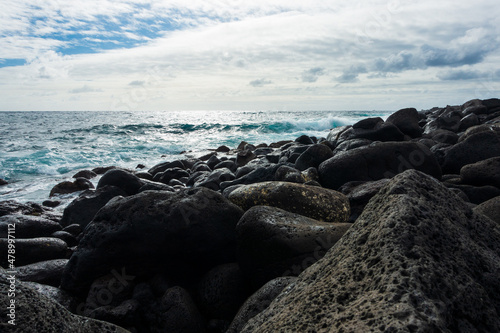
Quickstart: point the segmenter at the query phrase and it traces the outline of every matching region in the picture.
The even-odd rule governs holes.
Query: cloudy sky
[[[0,110],[393,110],[412,106],[420,109],[461,103],[474,98],[500,97],[500,7],[497,0],[459,1],[437,0],[329,1],[262,0],[96,0],[74,1],[52,0],[2,0],[0,7]]]

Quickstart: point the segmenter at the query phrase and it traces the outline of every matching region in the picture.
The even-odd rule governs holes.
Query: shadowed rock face
[[[301,274],[296,283],[278,296],[268,308],[248,322],[242,332],[307,331],[325,332],[329,331],[366,332],[370,331],[449,332],[500,332],[500,246],[500,231],[495,222],[472,211],[464,202],[432,178],[414,170],[409,170],[397,176],[372,199],[363,213],[344,236],[322,259]]]
[[[112,324],[75,315],[71,313],[55,301],[37,292],[18,281],[16,284],[16,289],[15,302],[16,306],[15,319],[16,326],[12,326],[8,323],[9,317],[2,315],[0,321],[0,332],[36,332],[41,333],[64,332],[72,332],[91,333],[95,332],[114,333],[125,333],[129,331]],[[0,305],[4,314],[8,306],[11,298],[8,296],[8,292],[10,283],[7,279],[9,276],[0,272]]]

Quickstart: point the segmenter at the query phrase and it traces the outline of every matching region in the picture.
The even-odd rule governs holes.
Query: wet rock
[[[229,194],[229,200],[241,207],[246,211],[254,206],[260,205],[276,207],[321,221],[340,222],[346,222],[350,214],[349,204],[347,198],[341,193],[331,190],[318,187],[286,182],[263,182],[240,187]]]
[[[217,191],[220,189],[220,185],[222,182],[235,180],[236,176],[227,168],[221,168],[215,170],[209,174],[201,181],[195,182],[194,187],[199,187],[199,186],[208,188]]]
[[[440,129],[447,130],[454,132],[457,132],[459,129],[462,116],[461,112],[456,108],[450,106],[435,114],[433,114],[431,119],[427,123],[424,127],[424,133],[428,134]]]
[[[73,193],[76,192],[94,188],[94,186],[88,179],[84,178],[76,178],[74,182],[66,181],[62,182],[54,186],[50,192],[50,198],[56,195]]]
[[[500,155],[499,157],[495,157],[471,164],[465,166],[461,168],[460,173],[463,183],[473,185],[479,186],[484,185],[492,185],[500,188]]]
[[[236,227],[238,244],[238,261],[246,276],[250,278],[255,287],[259,287],[274,278],[281,276],[296,276],[323,256],[329,248],[335,244],[349,228],[352,224],[346,223],[326,223],[315,220],[274,207],[262,206],[255,206],[248,210],[243,216]]]
[[[7,185],[8,185],[8,182],[5,180],[1,178],[0,179],[0,186]]]
[[[304,183],[304,179],[302,176],[300,171],[295,168],[291,167],[287,165],[281,165],[276,171],[274,178],[277,181],[289,182],[298,183]]]
[[[332,157],[333,157],[333,153],[331,149],[327,146],[322,144],[314,144],[309,147],[299,156],[295,162],[295,166],[298,170],[302,171],[307,169],[311,167],[317,168],[322,162]]]
[[[144,180],[153,181],[153,177],[149,172],[143,171],[145,172],[135,172],[135,175],[139,178]]]
[[[458,189],[465,193],[469,200],[471,202],[475,204],[480,204],[490,199],[500,195],[500,189],[496,187],[487,185],[488,186],[476,186],[456,184],[450,183],[449,181],[444,183],[447,187],[452,188]]]
[[[469,114],[461,119],[459,127],[459,131],[464,131],[471,127],[478,125],[479,125],[480,122],[478,116],[474,114]]]
[[[436,159],[430,150],[425,146],[421,144],[412,142],[381,142],[339,153],[322,163],[318,168],[320,179],[320,183],[327,188],[337,189],[344,184],[350,181],[369,181],[378,180],[384,178],[389,178],[408,169],[415,169],[431,175],[438,179],[441,177],[441,169]]]
[[[377,117],[378,118],[370,118],[364,119],[338,134],[337,145],[345,141],[355,139],[366,139],[374,141],[380,141],[384,142],[389,141],[404,141],[404,134],[394,125],[388,122],[384,122],[381,118]]]
[[[45,207],[53,208],[58,207],[61,203],[61,201],[57,200],[46,200],[42,202],[42,205]]]
[[[68,259],[54,259],[56,260],[51,260],[33,263],[28,265],[16,267],[17,273],[15,277],[21,281],[25,281],[34,282],[46,285],[57,287],[60,285],[62,275],[64,268],[68,261]]]
[[[465,140],[474,135],[485,132],[490,133],[492,132],[498,134],[496,135],[500,135],[500,126],[498,126],[487,124],[482,124],[480,125],[474,126],[468,129],[460,136],[458,142],[466,141]]]
[[[119,196],[128,196],[127,192],[121,188],[110,185],[103,186],[94,191],[88,191],[84,192],[77,198],[72,201],[65,209],[61,221],[61,225],[66,226],[77,224],[83,229],[91,222],[97,212],[109,202],[113,198]]]
[[[182,161],[178,160],[174,161],[164,162],[154,166],[150,169],[147,172],[154,176],[153,177],[158,173],[164,172],[166,170],[170,168],[178,168],[185,169],[185,166]]]
[[[208,171],[211,172],[212,170],[207,164],[203,162],[204,163],[199,163],[193,167],[192,172],[204,171]]]
[[[298,278],[294,277],[280,277],[270,281],[263,286],[245,301],[245,302],[239,310],[226,333],[239,333],[248,321],[255,316],[267,308],[278,295],[284,289],[294,282]]]
[[[213,169],[215,170],[217,169],[226,168],[232,171],[233,172],[235,172],[238,167],[234,161],[228,160],[224,160],[226,161],[222,161],[216,165],[215,165]]]
[[[133,174],[124,170],[118,169],[113,169],[108,171],[102,176],[97,185],[97,189],[100,189],[106,186],[115,186],[123,190],[128,195],[132,195],[137,194],[139,190],[144,184],[142,180]]]
[[[183,177],[189,177],[190,173],[183,169],[178,167],[174,167],[176,168],[170,168],[161,173],[157,173],[154,178],[154,180],[165,184],[168,184],[170,180],[175,179],[179,179]]]
[[[123,267],[129,275],[144,275],[164,271],[176,278],[185,280],[210,267],[227,262],[234,262],[236,242],[235,237],[235,226],[243,213],[241,209],[230,202],[218,193],[202,187],[194,189],[185,189],[174,192],[147,191],[127,198],[115,198],[99,211],[91,224],[87,227],[76,251],[68,263],[62,282],[62,288],[75,292],[84,292],[95,278],[107,273],[114,267]]]
[[[223,320],[231,322],[239,308],[250,294],[250,289],[247,281],[237,263],[231,263],[218,266],[212,269],[206,274],[202,278],[199,283],[197,290],[200,309],[206,318]]]
[[[143,327],[140,317],[141,309],[138,301],[131,299],[123,302],[117,306],[106,305],[93,310],[87,316],[94,319],[100,320],[118,325],[122,327]]]
[[[54,238],[57,238],[62,240],[70,247],[76,246],[78,243],[78,242],[75,236],[74,237],[71,233],[64,231],[57,231],[50,235],[50,236]]]
[[[414,331],[419,332],[442,331],[471,331],[492,332],[500,330],[500,320],[497,314],[500,308],[500,300],[498,293],[500,282],[497,277],[500,271],[500,231],[493,221],[472,212],[468,206],[435,180],[417,171],[409,170],[397,176],[372,199],[360,218],[322,260],[302,273],[296,282],[279,295],[268,308],[248,322],[242,332],[303,331],[320,331],[326,328],[336,331]]]
[[[73,311],[77,305],[77,300],[66,292],[54,286],[38,283],[37,282],[23,281],[23,285],[30,288],[34,290],[38,293],[43,295],[53,300],[61,305],[69,311]]]
[[[143,180],[144,184],[139,189],[138,193],[146,191],[167,191],[172,192],[176,190],[170,185],[169,185],[162,183],[153,181]],[[173,180],[170,180],[169,182],[169,183]]]
[[[338,145],[335,149],[335,153],[343,151],[345,151],[357,148],[371,144],[373,142],[372,140],[364,139],[350,139],[352,140],[348,140],[344,141]]]
[[[106,173],[107,171],[112,170],[117,168],[114,166],[109,166],[107,167],[97,167],[91,170],[93,172],[97,174],[98,175],[102,175]]]
[[[91,170],[82,170],[78,172],[71,178],[82,178],[89,179],[89,180],[93,178],[97,177],[97,173]]]
[[[467,132],[462,136],[467,136],[467,138],[452,147],[445,152],[443,162],[441,166],[444,173],[459,173],[461,168],[466,165],[490,158],[500,156],[500,133],[489,130],[469,135]]]
[[[436,142],[437,143],[444,143],[452,145],[456,144],[459,138],[457,134],[451,131],[442,129],[439,129],[428,134],[428,136],[432,138],[432,140]]]
[[[78,224],[71,224],[63,228],[63,231],[65,231],[71,234],[76,237],[83,231],[83,228]]]
[[[220,184],[221,189],[224,189],[230,186],[237,185],[244,185],[274,180],[274,176],[277,170],[281,165],[272,164],[269,164],[259,167],[245,175],[232,181],[224,182]]]
[[[394,113],[387,118],[386,122],[394,124],[401,132],[413,138],[417,138],[421,136],[424,130],[419,126],[420,116],[415,108],[405,108],[407,109],[402,109]]]
[[[19,332],[79,332],[84,333],[105,332],[125,333],[130,332],[112,324],[75,315],[68,311],[61,305],[52,299],[27,286],[21,282],[16,283],[16,291],[15,330]],[[2,309],[7,309],[10,304],[11,297],[8,296],[10,283],[8,275],[0,274],[0,305]],[[0,320],[0,330],[10,332],[13,326],[7,322],[11,319],[7,316],[2,316]]]
[[[310,145],[315,143],[314,142],[310,137],[306,135],[303,135],[295,139],[295,142],[306,145]]]
[[[235,163],[237,167],[240,167],[245,165],[249,162],[257,157],[258,156],[254,154],[252,150],[249,149],[238,152],[237,154]]]
[[[226,153],[230,151],[230,148],[226,146],[223,145],[223,146],[218,147],[216,150],[216,152],[219,152]]]
[[[480,204],[474,208],[474,212],[482,214],[488,217],[494,221],[499,225],[500,225],[500,196],[498,196],[484,202]]]
[[[68,248],[66,243],[60,239],[48,237],[40,237],[38,238],[34,238],[26,239],[16,238],[15,245],[15,265],[19,266],[55,259],[63,259],[68,257]],[[2,238],[0,241],[0,249],[2,253],[8,253],[8,240]],[[0,264],[2,267],[6,267],[8,263],[7,261],[8,257],[4,255],[0,260]]]
[[[50,236],[53,233],[62,229],[61,225],[58,223],[41,217],[25,215],[7,215],[0,217],[0,238],[7,238],[8,236],[9,225],[15,225],[15,228],[9,228],[14,230],[13,236],[17,238],[30,238]]]
[[[291,140],[284,140],[280,141],[273,143],[270,144],[269,147],[274,148],[281,148],[283,146],[292,142]]]

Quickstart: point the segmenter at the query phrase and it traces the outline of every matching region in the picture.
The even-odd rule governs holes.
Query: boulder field
[[[11,325],[7,316],[0,317],[1,332],[232,332],[500,332],[500,99],[471,100],[463,105],[419,111],[413,108],[400,109],[386,119],[368,118],[351,125],[331,129],[322,139],[303,135],[296,139],[256,145],[244,142],[234,149],[222,146],[199,158],[182,158],[135,171],[108,166],[77,172],[72,180],[56,185],[43,204],[0,201],[0,250],[8,254],[12,225],[16,231],[15,274],[8,256],[0,257],[0,304],[5,310],[13,298],[8,294],[15,275],[16,328]],[[76,198],[62,211],[57,209],[60,197],[76,191]]]

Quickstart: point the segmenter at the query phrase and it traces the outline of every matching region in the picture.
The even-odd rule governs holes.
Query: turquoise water
[[[234,149],[242,140],[255,144],[268,143],[295,138],[303,134],[325,138],[331,128],[353,123],[363,118],[374,116],[386,117],[392,112],[353,112],[330,112],[326,111],[284,112],[196,111],[198,112],[0,112],[0,177],[11,183],[0,188],[0,200],[12,199],[41,202],[47,198],[51,188],[60,181],[68,179],[78,170],[112,165],[134,169],[139,163],[150,167],[161,162],[191,156],[198,156],[208,149],[224,145]]]

